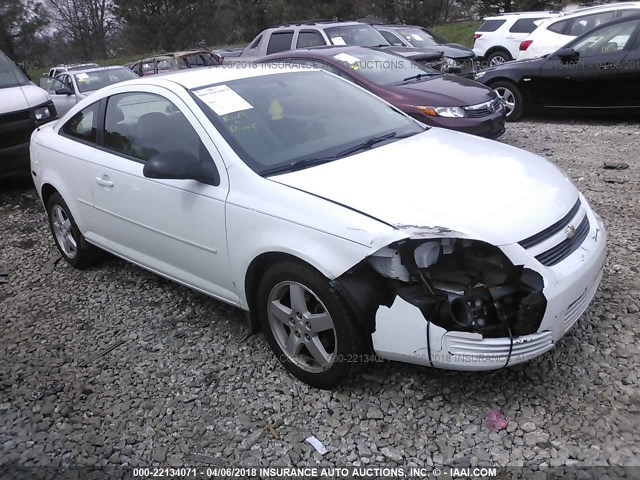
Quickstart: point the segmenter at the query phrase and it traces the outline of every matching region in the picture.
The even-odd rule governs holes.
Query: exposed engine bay
[[[514,337],[535,333],[539,327],[545,312],[547,302],[542,292],[544,284],[541,274],[521,266],[514,266],[498,247],[474,240],[444,238],[429,240],[402,240],[380,250],[337,279],[334,284],[356,307],[358,316],[374,329],[373,318],[379,305],[391,306],[396,295],[420,309],[426,321],[450,331],[480,333],[484,338]]]

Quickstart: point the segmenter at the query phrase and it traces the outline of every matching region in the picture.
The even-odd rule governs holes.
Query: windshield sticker
[[[340,36],[336,37],[333,37],[331,40],[334,46],[335,45],[346,45],[346,43],[344,39]]]
[[[83,72],[83,73],[76,75],[76,79],[81,82],[84,81],[89,78],[89,76],[88,74]]]
[[[353,56],[346,53],[341,53],[334,56],[335,59],[341,61],[341,62],[345,62],[351,65],[356,63],[359,62],[359,59]]]
[[[193,91],[197,96],[218,115],[221,116],[253,108],[246,100],[226,85],[221,85]]]
[[[411,36],[414,40],[419,41],[423,41],[423,39],[420,35],[416,34],[411,34]]]

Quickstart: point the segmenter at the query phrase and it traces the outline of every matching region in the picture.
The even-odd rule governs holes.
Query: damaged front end
[[[461,332],[453,336],[475,340],[494,339],[488,353],[504,353],[507,357],[497,362],[509,363],[515,339],[535,334],[539,328],[545,313],[547,301],[543,293],[544,283],[542,276],[534,270],[514,265],[498,247],[480,241],[448,237],[444,238],[401,240],[381,249],[335,280],[334,285],[347,299],[372,334],[374,350],[383,356],[417,363],[434,365],[434,355],[446,354],[444,337],[450,332]],[[421,354],[424,346],[427,362],[408,358]],[[386,346],[380,351],[376,344],[376,337]],[[400,340],[403,335],[424,338]],[[479,345],[477,353],[482,354],[483,345]]]

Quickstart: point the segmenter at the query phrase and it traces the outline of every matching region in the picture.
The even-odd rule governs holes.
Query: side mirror
[[[72,95],[73,93],[73,91],[67,87],[63,87],[55,90],[55,94],[60,95]]]
[[[580,54],[572,48],[562,48],[556,52],[559,59],[563,62],[573,62],[579,59]]]
[[[179,180],[195,180],[209,185],[218,186],[220,182],[219,174],[212,160],[199,161],[192,153],[182,150],[173,150],[159,153],[151,157],[146,163],[143,169],[143,175],[148,178]]]

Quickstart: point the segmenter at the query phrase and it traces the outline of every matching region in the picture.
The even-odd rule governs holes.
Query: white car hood
[[[23,110],[43,104],[49,100],[48,94],[41,88],[32,84],[6,88],[0,88],[0,113],[8,113]]]
[[[447,234],[449,230],[498,245],[516,243],[550,226],[564,216],[576,202],[579,193],[569,179],[555,166],[539,156],[494,141],[433,127],[427,132],[323,165],[269,178],[275,181],[339,203],[414,234]]]

